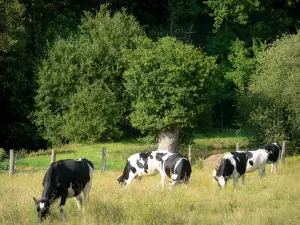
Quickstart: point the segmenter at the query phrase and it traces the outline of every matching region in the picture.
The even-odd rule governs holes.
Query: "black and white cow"
[[[166,175],[171,179],[170,186],[174,186],[180,183],[188,184],[192,170],[191,169],[191,165],[188,159],[184,157],[178,153],[171,153],[167,151],[161,150],[156,151],[136,153],[130,156],[128,159],[122,175],[117,179],[120,184],[128,186],[134,178],[139,179],[146,175],[155,175],[160,172],[161,178],[161,183],[164,187],[164,182]]]
[[[92,182],[92,178],[94,167],[92,162],[84,158],[76,160],[70,160],[72,159],[56,161],[51,164],[46,173],[43,180],[43,187],[42,198],[38,200],[34,198],[34,201],[37,206],[37,210],[40,221],[44,220],[49,213],[50,207],[53,202],[60,197],[60,209],[61,219],[64,220],[64,207],[67,198],[74,197],[77,202],[78,208],[84,210],[90,190]],[[83,191],[83,199],[81,194]]]
[[[244,151],[232,152],[225,155],[222,160],[218,169],[213,169],[213,175],[214,179],[218,182],[219,186],[223,188],[225,186],[229,179],[234,178],[234,187],[236,187],[238,182],[238,178],[242,176],[242,183],[245,187],[245,176],[246,172],[252,172],[258,169],[260,177],[265,176],[265,171],[266,165],[268,161],[269,152],[264,149],[259,149],[254,151]]]
[[[273,172],[275,174],[277,170],[278,165],[281,155],[282,150],[281,145],[277,142],[273,142],[275,143],[271,143],[263,145],[261,148],[266,150],[270,153],[268,159],[268,163],[271,163],[271,173]]]

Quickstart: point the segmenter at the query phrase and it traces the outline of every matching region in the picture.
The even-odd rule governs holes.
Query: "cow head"
[[[226,184],[230,177],[228,176],[222,177],[224,176],[217,176],[217,169],[214,169],[213,171],[213,175],[214,181],[215,179],[218,183],[219,187],[224,188]]]
[[[41,198],[43,199],[38,200],[34,197],[33,199],[34,201],[37,206],[38,217],[40,221],[40,222],[44,220],[49,214],[50,205],[50,201],[46,198]]]
[[[122,186],[126,184],[126,182],[123,176],[121,176],[117,179],[119,183],[121,186]]]
[[[221,176],[220,177],[214,176],[214,178],[218,183],[219,186],[223,189],[228,181],[230,177],[228,176],[225,177]]]

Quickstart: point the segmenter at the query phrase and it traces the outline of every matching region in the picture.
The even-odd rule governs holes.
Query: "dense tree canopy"
[[[29,147],[34,148],[38,147],[40,139],[36,132],[35,128],[28,117],[32,111],[33,97],[34,87],[32,77],[28,68],[29,62],[27,55],[26,45],[27,41],[27,34],[23,16],[25,11],[25,7],[17,1],[1,1],[0,2],[0,100],[1,104],[0,117],[0,144],[2,147],[9,148]]]
[[[67,141],[73,141],[77,142],[88,141],[99,141],[102,139],[116,137],[121,130],[119,129],[122,119],[128,110],[126,97],[122,83],[122,73],[124,69],[124,64],[121,56],[123,49],[131,47],[132,39],[136,36],[143,36],[144,33],[135,19],[124,12],[115,13],[112,17],[106,7],[102,7],[96,15],[86,14],[80,26],[79,33],[67,39],[60,39],[49,49],[47,57],[42,63],[38,71],[38,86],[36,100],[37,104],[36,121],[44,138],[50,140],[54,143],[59,143]]]
[[[156,43],[147,38],[136,42],[136,48],[128,56],[128,68],[125,72],[126,88],[132,100],[132,112],[130,116],[132,124],[140,130],[158,132],[165,129],[173,128],[178,126],[182,128],[192,128],[197,124],[197,120],[205,110],[210,110],[211,106],[211,101],[214,91],[213,87],[214,73],[216,67],[215,58],[207,56],[194,46],[185,44],[173,38],[161,38]]]
[[[187,102],[192,117],[203,119],[199,120],[179,119],[183,126],[188,126],[227,128],[238,128],[237,124],[245,124],[251,115],[251,125],[255,124],[255,130],[262,126],[257,118],[272,118],[280,120],[277,127],[268,130],[265,141],[281,137],[297,140],[292,124],[297,124],[297,116],[296,103],[290,103],[283,108],[288,113],[280,114],[269,113],[272,107],[253,108],[252,99],[259,101],[257,105],[265,105],[266,98],[252,98],[261,95],[254,92],[255,80],[261,73],[263,64],[259,54],[271,46],[269,44],[287,34],[296,34],[300,26],[299,1],[223,0],[188,0],[184,1],[174,0],[107,0],[49,0],[32,0],[8,1],[0,0],[0,97],[1,101],[0,124],[0,147],[11,148],[38,148],[41,134],[46,142],[58,143],[69,141],[98,141],[104,139],[116,139],[123,134],[132,136],[133,126],[148,132],[161,129],[172,124],[171,119],[178,120],[181,108],[177,108],[178,104],[174,103],[175,110],[166,121],[160,114],[155,121],[152,116],[144,126],[138,124],[142,111],[142,107],[148,110],[151,105],[142,104],[142,99],[138,99],[124,88],[124,72],[134,74],[142,68],[137,67],[139,53],[146,61],[152,58],[141,53],[153,54],[153,60],[159,60],[156,65],[152,60],[148,69],[152,78],[144,76],[147,72],[141,71],[146,80],[163,79],[162,86],[167,86],[167,81],[176,87],[170,80],[176,73],[165,70],[161,71],[154,66],[162,64],[173,65],[184,78],[177,83],[191,81],[193,86],[201,89],[201,81],[196,85],[197,79],[192,81],[188,78],[191,71],[176,62],[172,62],[170,54],[158,56],[159,49],[172,43],[176,46],[172,51],[182,51],[185,55],[187,47],[196,51],[205,59],[216,59],[207,74],[214,70],[212,89],[203,91],[203,95],[212,97],[204,115],[199,108],[199,100],[194,98]],[[136,49],[131,62],[123,55],[128,48]],[[110,13],[98,12],[103,3],[109,3]],[[246,93],[250,94],[252,101],[247,98],[245,106],[241,96]],[[171,107],[156,100],[157,107],[166,108]],[[268,104],[277,106],[275,99],[270,97]],[[143,36],[141,43],[135,42],[137,36]],[[193,93],[186,89],[181,97]],[[268,54],[278,54],[271,49]],[[193,54],[186,59],[194,60]],[[287,89],[284,97],[289,98]],[[163,98],[173,100],[168,95]],[[173,57],[181,59],[179,54]],[[295,89],[291,88],[289,94]],[[181,60],[188,64],[187,60]]]

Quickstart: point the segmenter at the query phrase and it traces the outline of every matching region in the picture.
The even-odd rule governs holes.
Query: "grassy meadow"
[[[96,169],[100,169],[101,161],[102,148],[106,147],[107,167],[108,170],[119,170],[124,168],[124,163],[129,155],[141,151],[148,151],[153,145],[143,143],[136,140],[130,140],[132,141],[127,141],[111,143],[105,143],[89,145],[77,144],[73,144],[55,147],[57,155],[56,156],[56,160],[67,159],[71,159],[84,157],[89,159],[93,162]],[[192,159],[196,160],[201,157],[205,148],[209,149],[207,156],[230,150],[235,150],[235,144],[239,141],[241,149],[248,146],[247,136],[235,133],[234,131],[225,131],[227,132],[200,133],[196,135],[192,147]],[[16,172],[45,170],[49,165],[51,157],[51,149],[49,150],[43,150],[35,152],[32,152],[28,154],[22,151],[16,153],[15,159]],[[0,173],[9,169],[9,159],[0,162]],[[188,155],[188,146],[184,146],[179,150],[184,155]]]
[[[233,191],[232,180],[228,183],[227,189],[221,191],[211,176],[211,168],[194,169],[188,188],[181,186],[171,190],[167,187],[162,190],[159,175],[152,177],[144,177],[141,182],[135,181],[126,189],[120,187],[116,180],[122,171],[109,171],[102,173],[97,169],[94,174],[93,183],[87,210],[84,216],[79,212],[74,199],[68,199],[65,208],[66,221],[62,223],[59,219],[58,201],[53,205],[51,217],[46,220],[44,224],[156,224],[265,224],[295,224],[299,224],[300,218],[300,191],[299,187],[300,183],[300,157],[288,158],[284,166],[280,164],[278,175],[268,175],[261,180],[256,172],[247,174],[245,190],[240,185],[237,191]],[[40,197],[42,190],[41,184],[44,171],[29,173],[20,173],[11,178],[5,173],[0,174],[1,185],[0,192],[0,224],[37,224],[36,208],[32,200],[33,196]]]
[[[57,148],[57,159],[86,157],[92,160],[97,168],[100,168],[100,161],[101,149],[104,145],[107,149],[108,171],[102,174],[99,170],[95,169],[89,203],[85,215],[78,211],[76,203],[73,199],[68,199],[65,208],[66,221],[62,222],[59,218],[59,200],[51,208],[51,215],[43,224],[124,224],[133,225],[150,224],[202,224],[206,225],[213,224],[221,225],[250,224],[266,225],[275,224],[299,225],[300,217],[300,172],[300,157],[290,157],[286,159],[286,164],[279,164],[278,174],[274,175],[269,173],[270,165],[267,166],[267,177],[260,179],[257,171],[246,175],[246,188],[238,187],[236,191],[233,190],[233,180],[229,181],[227,188],[221,192],[216,182],[212,180],[212,166],[204,164],[202,169],[193,167],[190,184],[186,187],[181,185],[170,190],[167,183],[163,190],[160,185],[160,176],[144,177],[141,182],[134,180],[128,188],[120,187],[116,180],[121,174],[127,158],[129,154],[139,151],[147,150],[150,146],[136,142],[110,143],[95,145],[70,145]],[[10,178],[7,171],[1,171],[0,176],[0,224],[8,225],[13,224],[38,224],[37,218],[36,207],[33,201],[33,197],[41,198],[42,188],[42,180],[50,160],[51,151],[42,151],[20,156],[16,160],[17,173]],[[195,142],[199,146],[209,147],[211,143],[215,145],[209,153],[212,154],[221,148],[216,145],[225,144],[229,146],[237,140],[223,136],[207,138],[198,136]],[[202,153],[203,149],[194,148],[194,152]],[[245,141],[243,137],[236,139],[240,142]],[[5,165],[5,160],[1,165]]]

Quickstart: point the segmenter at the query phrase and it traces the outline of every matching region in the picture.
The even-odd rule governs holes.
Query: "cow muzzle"
[[[122,176],[117,179],[119,184],[122,186],[125,185],[125,180]]]

